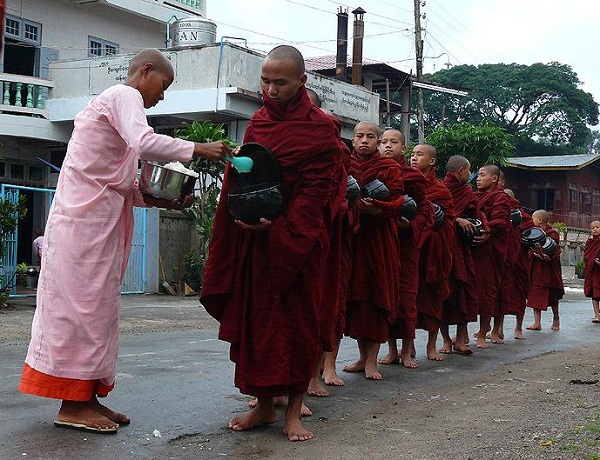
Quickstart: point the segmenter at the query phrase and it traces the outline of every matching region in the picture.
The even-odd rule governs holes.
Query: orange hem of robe
[[[98,380],[86,380],[58,377],[46,374],[31,368],[28,364],[24,364],[21,380],[18,388],[20,392],[45,397],[73,401],[90,401],[94,396],[105,397],[114,387],[114,385],[108,386],[104,385]]]

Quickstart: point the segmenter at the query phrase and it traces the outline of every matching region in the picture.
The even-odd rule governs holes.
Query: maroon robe
[[[498,293],[498,311],[500,315],[504,315],[512,313],[515,314],[520,310],[513,305],[514,298],[513,293],[515,289],[516,279],[516,269],[519,257],[521,253],[521,227],[513,227],[511,222],[510,228],[508,228],[506,233],[507,249],[505,261],[501,276],[501,280]],[[519,201],[507,194],[512,210],[521,208]]]
[[[508,285],[507,289],[509,293],[508,297],[507,314],[514,315],[524,315],[526,307],[527,297],[529,290],[529,275],[531,260],[529,256],[529,249],[521,244],[521,236],[524,231],[535,226],[531,217],[526,211],[520,208],[523,218],[522,222],[518,228],[519,244],[517,251],[518,255],[514,264],[511,268],[511,276],[507,281]]]
[[[400,267],[398,251],[397,226],[397,217],[398,209],[404,203],[402,173],[399,165],[393,160],[382,156],[378,151],[371,157],[365,160],[354,154],[361,169],[361,180],[365,185],[378,178],[389,188],[390,195],[387,201],[374,201],[383,211],[377,215],[361,214],[359,231],[356,236],[353,248],[353,264],[347,306],[347,314],[346,335],[356,339],[370,340],[382,343],[388,339],[388,328],[395,318],[398,301],[398,283]]]
[[[550,306],[558,306],[558,302],[564,296],[564,290],[560,259],[561,250],[560,245],[559,233],[548,224],[544,229],[546,236],[552,238],[557,244],[557,249],[549,262],[532,256],[531,258],[530,277],[529,275],[530,284],[527,301],[527,306],[537,310],[546,310]]]
[[[476,266],[478,282],[477,289],[479,316],[499,316],[498,302],[498,289],[505,263],[507,247],[507,231],[512,225],[510,219],[511,206],[508,195],[502,189],[495,189],[488,192],[476,192],[478,209],[486,215],[490,233],[490,237],[480,245],[473,247],[473,256]]]
[[[584,252],[585,273],[584,284],[584,292],[585,296],[590,297],[597,300],[600,299],[600,266],[594,263],[596,259],[600,254],[600,236],[593,236],[586,241]]]
[[[459,228],[455,225],[456,229],[452,245],[452,269],[449,277],[450,287],[450,296],[444,301],[443,324],[455,324],[476,321],[478,312],[477,305],[476,272],[472,254],[472,246],[461,241]],[[471,186],[467,183],[462,183],[452,174],[448,173],[443,182],[452,196],[457,217],[479,219],[484,225],[488,222],[486,216],[477,209],[477,197]]]
[[[448,279],[452,266],[452,247],[455,236],[454,230],[455,212],[452,196],[444,184],[436,176],[435,168],[432,168],[426,176],[427,183],[426,196],[431,203],[437,203],[442,209],[444,213],[443,222],[441,228],[432,231],[422,248],[419,260],[419,284],[417,298],[418,321],[416,327],[432,332],[436,332],[441,324],[443,312],[443,302],[451,292]]]
[[[284,214],[274,218],[268,231],[245,230],[235,223],[227,208],[230,166],[226,172],[215,220],[209,254],[203,280],[201,301],[209,313],[220,322],[219,339],[231,342],[230,355],[235,364],[235,385],[245,394],[268,397],[306,391],[321,346],[330,342],[335,308],[324,313],[322,300],[325,278],[326,260],[331,240],[330,231],[340,211],[345,189],[340,182],[343,175],[343,159],[338,128],[333,120],[310,102],[305,89],[301,89],[284,111],[263,93],[263,107],[255,113],[246,131],[244,142],[257,142],[269,148],[279,160],[287,203]]]
[[[404,192],[416,201],[417,207],[417,212],[410,221],[410,228],[398,228],[400,262],[399,293],[399,301],[397,318],[390,330],[390,338],[414,339],[417,323],[417,296],[419,284],[419,257],[422,246],[431,233],[434,221],[433,208],[427,198],[426,191],[427,180],[419,170],[406,164],[406,159],[402,156],[395,160],[400,164],[404,183]]]

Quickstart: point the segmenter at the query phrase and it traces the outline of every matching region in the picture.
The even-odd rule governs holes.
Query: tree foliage
[[[591,94],[579,88],[581,82],[570,66],[554,62],[547,64],[536,63],[532,65],[508,64],[460,65],[426,76],[427,80],[469,91],[468,96],[456,96],[445,93],[425,92],[425,114],[426,126],[432,130],[438,127],[463,122],[477,124],[483,120],[491,121],[513,135],[520,154],[550,154],[554,154],[562,148],[563,153],[581,153],[586,151],[591,137],[590,125],[598,125],[599,108]]]
[[[507,157],[511,156],[514,152],[514,143],[513,136],[507,133],[505,129],[497,127],[487,122],[483,122],[477,125],[461,122],[449,127],[439,127],[426,137],[426,142],[434,146],[437,151],[437,171],[439,176],[443,176],[445,172],[445,164],[451,155],[462,155],[470,161],[473,171],[486,164],[504,165]]]

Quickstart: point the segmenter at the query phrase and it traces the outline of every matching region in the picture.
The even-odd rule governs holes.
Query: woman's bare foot
[[[323,397],[327,397],[331,394],[323,387],[319,378],[314,377],[310,380],[309,385],[306,393],[310,396]]]
[[[90,407],[90,401],[69,401],[63,400],[56,419],[61,422],[66,422],[79,424],[96,429],[118,429],[120,424],[99,413]]]
[[[273,398],[266,398],[266,402],[257,401],[256,407],[252,409],[244,415],[237,417],[235,417],[229,422],[228,427],[235,431],[242,431],[249,430],[263,424],[271,424],[276,422],[276,415],[274,402]]]
[[[343,371],[346,372],[350,373],[363,372],[365,369],[365,362],[362,360],[358,360],[358,361],[350,365],[343,367]]]
[[[324,370],[323,375],[323,380],[326,386],[344,386],[345,384],[343,380],[339,377],[335,371]]]
[[[131,421],[129,417],[125,415],[112,410],[109,408],[101,404],[96,397],[93,397],[88,406],[98,413],[104,416],[120,425],[128,425]]]

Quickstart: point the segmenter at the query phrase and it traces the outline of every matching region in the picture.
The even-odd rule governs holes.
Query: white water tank
[[[170,25],[170,47],[182,47],[213,44],[216,43],[216,24],[212,21],[198,16],[194,16],[177,20]]]

